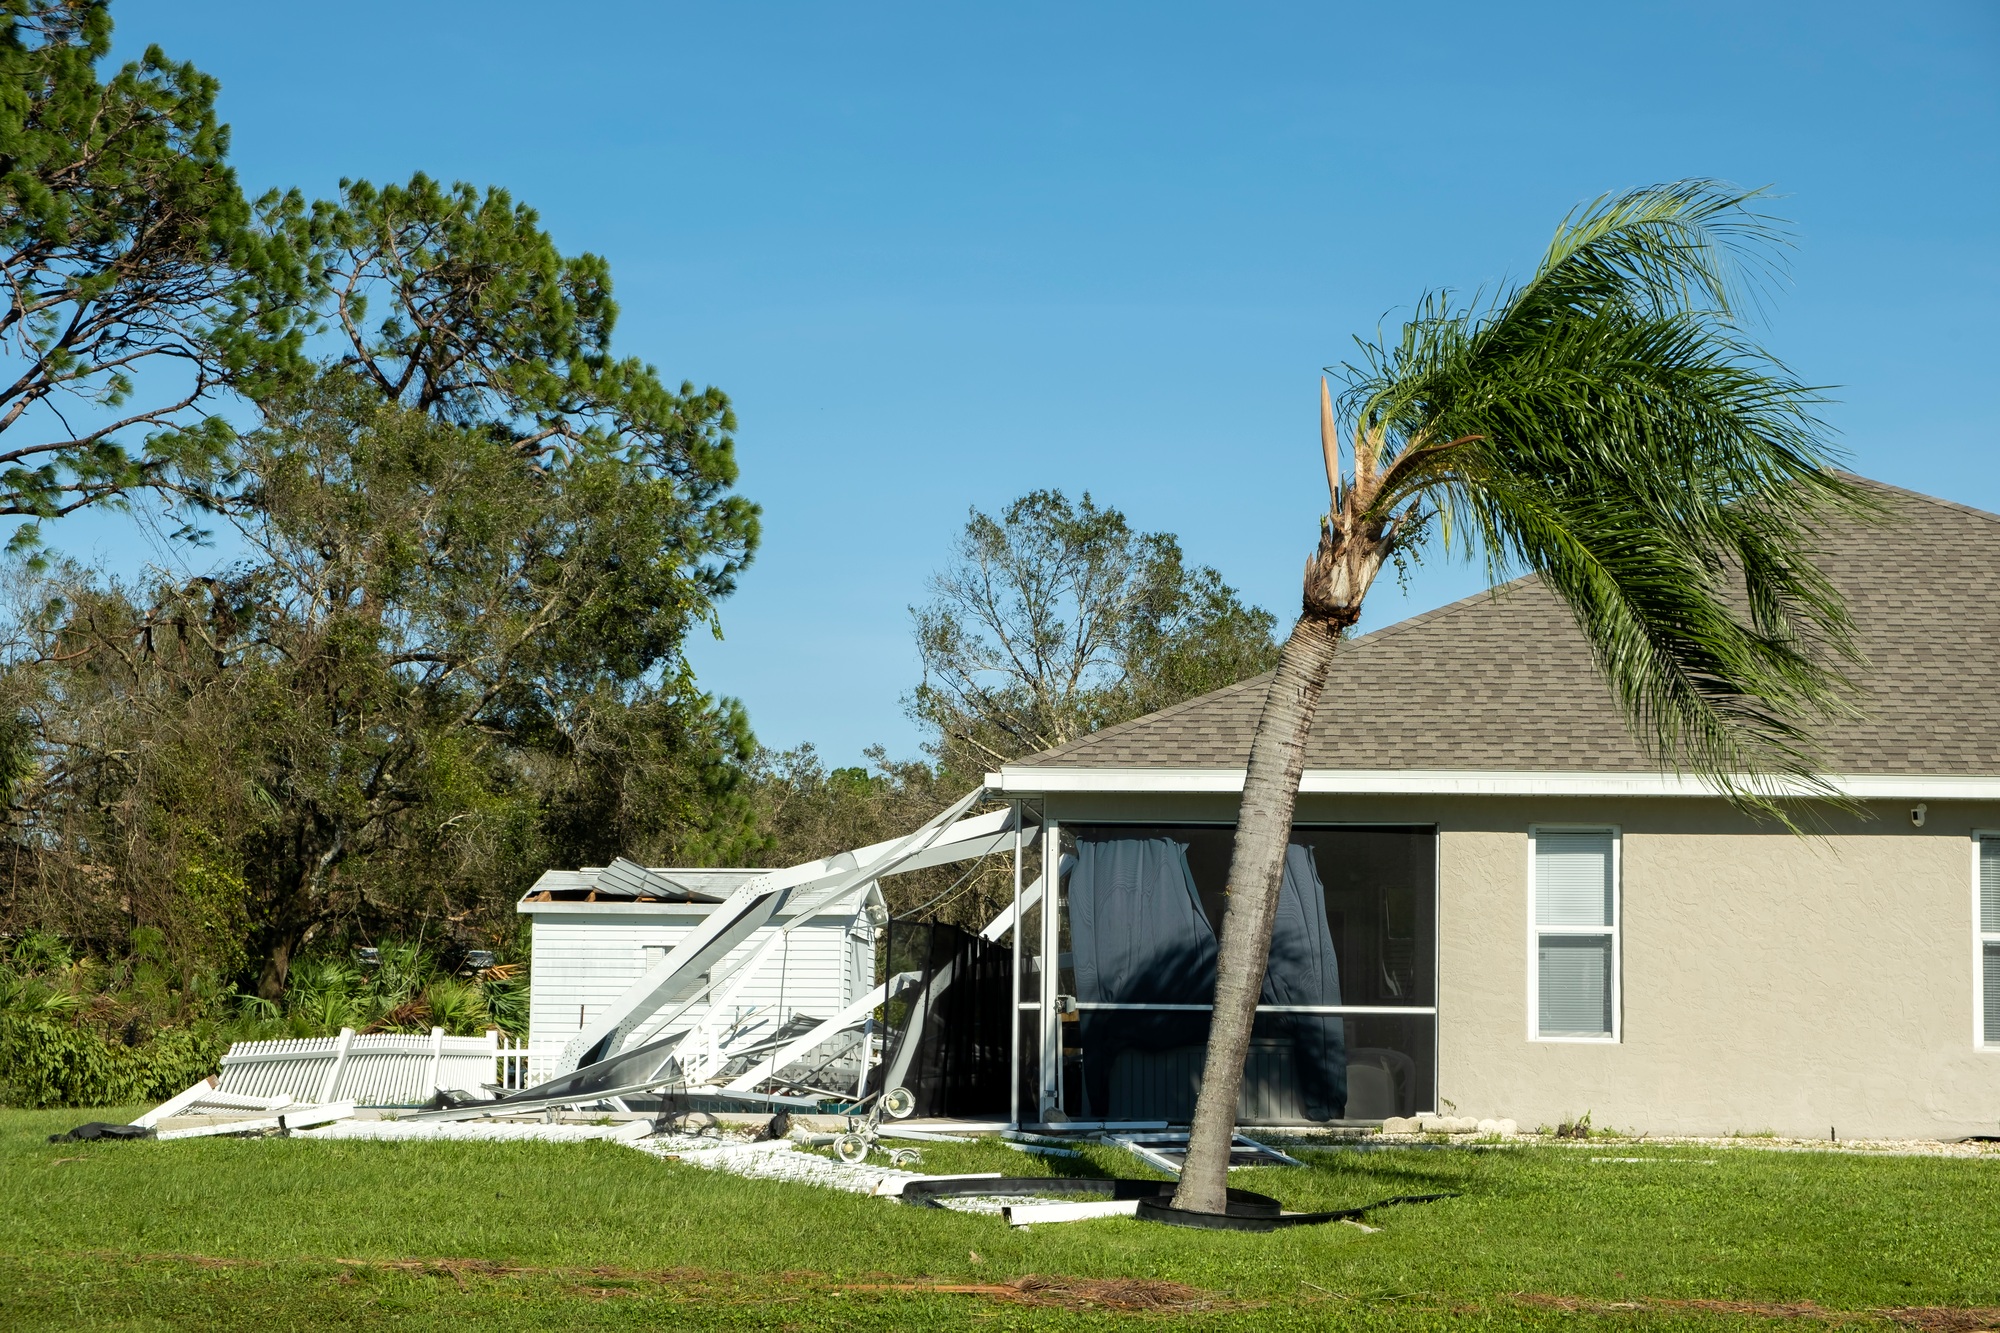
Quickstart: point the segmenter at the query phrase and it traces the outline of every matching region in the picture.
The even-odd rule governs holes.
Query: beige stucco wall
[[[1910,826],[1907,805],[1876,805],[1873,819],[1831,816],[1820,836],[1802,837],[1748,820],[1719,801],[1668,799],[1345,797],[1302,799],[1301,821],[1430,822],[1439,827],[1439,1093],[1460,1114],[1512,1117],[1525,1125],[1552,1124],[1589,1110],[1596,1124],[1663,1133],[1761,1132],[1840,1137],[1940,1137],[2000,1132],[2000,1049],[1975,1049],[1972,830],[2000,830],[2000,804],[1930,802],[1924,828]],[[1622,1038],[1617,1044],[1536,1042],[1528,1038],[1528,830],[1535,824],[1609,824],[1622,830]],[[1058,796],[1046,802],[1054,819],[1230,820],[1233,799]]]

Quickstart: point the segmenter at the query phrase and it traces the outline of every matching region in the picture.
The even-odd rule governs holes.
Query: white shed
[[[731,892],[768,871],[750,869],[643,868],[621,860],[609,868],[545,872],[516,905],[531,922],[530,1047],[538,1054],[536,1076],[550,1072],[545,1063],[590,1022],[599,1018],[650,967],[660,961]],[[727,1023],[772,1031],[796,1016],[827,1018],[866,994],[874,982],[876,929],[864,907],[872,895],[839,912],[815,916],[788,934],[780,955],[735,997]],[[731,964],[756,951],[793,919],[782,913],[727,956]],[[705,1016],[699,1006],[684,1016],[679,1027]],[[632,1035],[635,1043],[656,1035],[644,1027]]]

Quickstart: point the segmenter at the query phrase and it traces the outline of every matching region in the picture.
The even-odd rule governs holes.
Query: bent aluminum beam
[[[580,1095],[556,1095],[516,1101],[483,1103],[416,1114],[407,1118],[408,1122],[458,1121],[517,1116],[567,1107],[586,1106],[619,1098],[659,1092],[663,1089],[678,1088],[680,1081],[677,1074],[669,1078],[651,1080]],[[738,1101],[812,1112],[828,1099],[757,1093],[723,1093],[710,1089],[692,1090],[693,1095],[711,1100]]]
[[[918,972],[904,972],[875,987],[863,997],[761,1061],[724,1087],[727,1092],[747,1091],[788,1064],[802,1057],[832,1037],[849,1028],[879,1005],[919,978]]]
[[[981,930],[980,937],[990,942],[996,942],[1012,931],[1017,913],[1015,903],[1011,902]],[[1040,900],[1043,888],[1043,877],[1039,877],[1029,886],[1022,890],[1018,906],[1021,915],[1032,909]]]
[[[991,844],[1010,835],[1012,810],[1004,810],[961,822],[960,816],[984,795],[984,788],[974,790],[906,837],[774,874],[773,878],[796,877],[790,917],[750,958],[718,968],[707,977],[708,1012],[682,1039],[695,1039],[698,1049],[707,1050],[705,1039],[734,998],[780,950],[788,933],[849,897],[867,893],[880,877],[931,864],[942,864],[988,854]],[[700,1002],[700,994],[691,994],[666,1016],[652,1022],[653,1031],[663,1030]],[[705,1068],[690,1071],[697,1081],[707,1075]],[[640,1024],[627,1024],[627,1033]]]
[[[736,891],[612,1004],[606,1013],[584,1028],[566,1044],[556,1066],[560,1076],[586,1063],[586,1054],[595,1051],[601,1057],[614,1056],[632,1030],[670,1004],[690,999],[704,987],[708,977],[727,955],[766,924],[791,895],[791,889],[772,886],[766,876]]]
[[[774,954],[777,940],[851,893],[862,892],[879,876],[982,854],[981,843],[1002,837],[1011,829],[1009,811],[956,823],[985,793],[978,787],[910,835],[845,854],[772,872],[738,889],[675,948],[566,1044],[556,1067],[565,1074],[583,1064],[587,1055],[613,1056],[632,1033],[671,1006],[673,1011],[652,1024],[657,1032],[697,1004],[702,993],[742,973],[746,963],[753,973]],[[793,908],[780,932],[749,960],[727,967],[722,960],[788,905]],[[728,991],[731,996],[750,977],[746,973]],[[925,860],[926,852],[943,853],[942,860]]]
[[[914,1001],[893,1061],[885,1073],[881,1088],[885,1091],[901,1086],[916,1050],[917,1044],[935,1001],[952,983],[958,959],[954,958],[932,974],[930,979],[922,988],[918,999]]]
[[[1012,840],[1020,827],[1021,811],[1016,807],[958,823],[945,831],[931,848],[901,862],[900,870],[913,869],[915,861],[930,865],[988,855],[999,848],[1017,849]],[[732,1088],[749,1087],[812,1049],[882,1002],[884,987],[877,987],[870,995],[802,1037],[775,1060],[765,1061],[728,1085]],[[1010,904],[981,930],[982,938],[994,942],[1012,930],[1018,905]],[[716,1007],[722,1007],[775,946],[775,939],[749,961],[741,979],[716,1001]],[[1039,878],[1020,897],[1018,908],[1023,913],[1040,901],[1043,881]],[[898,992],[917,974],[900,974],[888,983],[890,996]],[[741,1049],[721,1052],[724,1063]],[[802,912],[795,922],[806,918]]]

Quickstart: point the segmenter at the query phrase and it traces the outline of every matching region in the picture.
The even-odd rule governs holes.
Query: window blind
[[[1533,907],[1536,930],[1536,1034],[1545,1037],[1609,1038],[1614,1033],[1616,924],[1614,834],[1610,829],[1535,832],[1533,868]]]
[[[1983,1043],[1989,1047],[2000,1047],[2000,939],[1993,938],[2000,935],[2000,837],[1982,837],[1978,841],[1979,932],[1983,938],[1980,944],[1982,989]]]
[[[1552,934],[1540,936],[1538,955],[1539,977],[1539,1030],[1542,1036],[1606,1036],[1611,1032],[1611,935],[1564,936]]]
[[[1980,929],[1982,933],[2000,934],[2000,838],[1988,837],[1979,840]]]
[[[1571,927],[1609,927],[1612,923],[1612,835],[1607,829],[1576,832],[1539,832],[1535,844],[1536,921],[1538,926]],[[1996,876],[2000,876],[2000,863],[1996,863]]]
[[[1988,942],[1982,945],[1983,965],[1984,1043],[1989,1046],[2000,1046],[2000,943]]]

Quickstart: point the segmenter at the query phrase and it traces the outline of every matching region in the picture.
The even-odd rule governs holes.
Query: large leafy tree
[[[1173,534],[1135,531],[1123,513],[1086,495],[1074,502],[1058,491],[1035,491],[1016,499],[994,516],[973,509],[945,567],[931,579],[931,600],[912,611],[925,678],[908,703],[910,714],[933,731],[932,748],[946,768],[972,778],[1025,753],[1057,746],[1092,731],[1268,670],[1276,657],[1271,614],[1243,604],[1212,567],[1190,566]]]
[[[612,352],[617,309],[605,260],[560,252],[534,212],[495,188],[349,181],[328,201],[282,192],[247,205],[225,163],[213,80],[154,51],[100,84],[110,30],[104,0],[1,0],[11,21],[0,47],[0,234],[13,304],[1,330],[20,368],[0,378],[0,514],[51,517],[152,484],[235,528],[248,558],[206,577],[129,589],[62,567],[20,606],[0,688],[0,770],[21,821],[9,880],[96,944],[146,920],[224,969],[244,943],[264,994],[276,993],[299,949],[332,933],[474,919],[538,865],[633,855],[735,860],[755,851],[743,778],[754,747],[741,709],[696,688],[681,650],[688,635],[708,628],[756,548],[759,511],[735,491],[734,415],[720,390],[668,384],[650,364]],[[205,412],[221,389],[235,394],[243,430]]]
[[[297,359],[288,311],[303,290],[287,249],[259,232],[225,158],[229,133],[215,115],[216,80],[154,48],[101,81],[98,68],[109,51],[111,27],[105,0],[6,0],[0,42],[0,334],[0,514],[29,520],[15,528],[15,545],[34,544],[41,521],[151,485],[203,484],[226,451],[231,431],[207,410],[227,386],[263,381]]]
[[[739,858],[755,848],[741,778],[750,743],[739,712],[701,696],[676,655],[686,627],[709,611],[701,574],[656,540],[684,502],[680,487],[614,451],[582,451],[554,474],[472,431],[390,403],[340,373],[269,411],[269,423],[238,444],[250,484],[223,511],[252,555],[224,573],[133,593],[80,579],[52,586],[25,627],[9,698],[39,723],[46,758],[25,803],[38,876],[79,903],[102,898],[94,879],[119,881],[136,917],[202,953],[209,925],[246,943],[261,992],[275,998],[301,948],[333,931],[449,933],[452,920],[497,919],[540,865],[672,852],[700,859]],[[201,895],[220,894],[208,919],[191,909]]]
[[[610,351],[617,313],[607,261],[589,253],[566,257],[540,225],[537,213],[498,189],[481,190],[462,182],[447,188],[419,172],[404,186],[345,181],[339,198],[306,205],[296,192],[259,200],[261,225],[284,253],[302,256],[308,272],[313,346],[390,402],[486,433],[497,443],[550,468],[578,451],[617,452],[670,475],[683,491],[685,517],[662,541],[737,567],[756,542],[756,508],[728,491],[737,478],[731,436],[735,423],[727,398],[718,389],[667,385],[653,366]]]
[[[1813,722],[1844,710],[1841,660],[1854,652],[1844,605],[1813,565],[1814,533],[1827,514],[1864,509],[1863,497],[1832,469],[1808,390],[1745,334],[1741,304],[1780,235],[1746,195],[1694,180],[1602,199],[1567,218],[1531,277],[1485,302],[1457,306],[1446,294],[1426,297],[1396,340],[1370,345],[1347,372],[1338,410],[1322,385],[1322,447],[1331,502],[1305,573],[1302,612],[1281,652],[1252,741],[1229,876],[1210,1042],[1177,1207],[1220,1213],[1233,1124],[1305,750],[1335,654],[1381,567],[1397,553],[1433,541],[1483,558],[1494,571],[1531,571],[1566,602],[1635,733],[1663,763],[1692,769],[1747,806],[1773,814],[1786,787],[1825,790],[1814,765]],[[1342,730],[1365,737],[1366,719],[1352,718]]]

